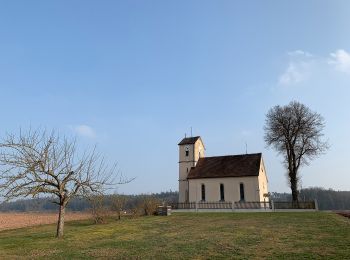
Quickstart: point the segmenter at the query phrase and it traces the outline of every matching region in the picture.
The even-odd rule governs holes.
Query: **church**
[[[268,181],[266,171],[261,153],[221,156],[205,157],[205,147],[200,136],[186,137],[178,144],[179,148],[179,203],[190,202],[247,202],[268,201]]]

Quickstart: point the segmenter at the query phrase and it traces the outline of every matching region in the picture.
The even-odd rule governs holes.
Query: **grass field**
[[[110,220],[108,224],[95,225],[89,220],[67,222],[64,239],[58,240],[54,238],[55,225],[46,225],[0,232],[0,259],[23,258],[62,259],[77,258],[86,259],[99,257],[104,258],[140,258],[177,259],[181,258],[202,259],[232,258],[237,259],[311,259],[350,259],[350,219],[331,213],[317,213],[206,213],[194,214],[179,213],[166,217],[145,217],[134,219],[125,219],[121,221]]]

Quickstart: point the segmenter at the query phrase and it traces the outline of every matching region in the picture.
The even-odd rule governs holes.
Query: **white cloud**
[[[348,73],[350,73],[350,54],[344,50],[343,49],[339,49],[334,52],[335,53],[330,53],[331,58],[329,59],[328,64],[329,64],[335,67],[336,70]]]
[[[314,56],[310,53],[305,51],[299,50],[294,50],[296,51],[292,51],[287,53],[288,55],[293,57],[294,55],[294,57],[297,56],[311,57]]]
[[[280,85],[290,85],[299,83],[307,79],[309,74],[310,68],[315,59],[312,54],[308,52],[300,50],[296,50],[287,53],[289,57],[289,62],[286,69],[280,76],[278,81]]]
[[[312,77],[319,77],[321,73],[329,73],[333,68],[337,71],[348,73],[350,74],[350,53],[342,49],[338,49],[327,56],[316,56],[308,52],[302,50],[298,50],[292,51],[287,53],[289,59],[285,69],[283,73],[279,76],[278,81],[279,85],[294,85],[302,82],[307,80]]]
[[[81,136],[87,137],[90,138],[95,138],[96,136],[96,134],[93,128],[87,125],[75,125],[77,126],[72,126],[71,129],[77,134]]]
[[[304,80],[305,78],[304,72],[302,64],[299,64],[294,62],[290,62],[287,68],[284,72],[279,78],[279,84],[284,85],[288,85],[298,83]]]

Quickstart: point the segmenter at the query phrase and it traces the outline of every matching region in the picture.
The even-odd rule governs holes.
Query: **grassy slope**
[[[79,221],[67,223],[65,230],[66,234],[64,240],[58,240],[53,237],[55,229],[55,225],[47,225],[0,232],[0,258],[28,257],[57,258],[92,258],[96,257],[115,258],[237,258],[247,259],[280,258],[300,259],[305,258],[350,259],[350,220],[330,213],[241,213],[237,214],[221,213],[182,214],[178,213],[168,217],[148,217],[118,221],[111,220],[108,224],[100,225],[92,225],[91,221]]]

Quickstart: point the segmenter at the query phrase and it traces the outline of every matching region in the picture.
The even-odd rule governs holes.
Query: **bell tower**
[[[179,203],[185,202],[189,202],[189,186],[187,178],[188,174],[193,166],[195,167],[200,157],[204,157],[205,148],[200,136],[190,137],[182,139],[180,143],[178,144],[179,148]]]

